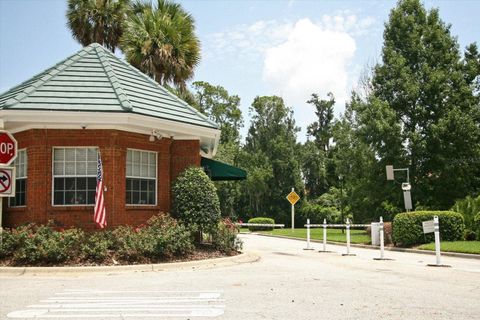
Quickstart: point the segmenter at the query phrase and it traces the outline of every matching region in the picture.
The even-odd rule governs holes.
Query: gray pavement
[[[452,268],[432,268],[425,265],[436,261],[434,256],[397,252],[386,252],[386,257],[396,259],[392,261],[373,261],[380,255],[378,251],[356,248],[350,248],[356,256],[343,257],[345,246],[328,245],[329,253],[319,253],[320,244],[312,244],[316,251],[304,251],[305,243],[300,241],[265,237],[254,235],[242,235],[245,250],[255,252],[262,258],[256,262],[195,268],[171,268],[165,271],[139,271],[96,273],[49,274],[14,276],[0,273],[0,319],[248,319],[480,319],[480,260],[445,257],[441,261]]]

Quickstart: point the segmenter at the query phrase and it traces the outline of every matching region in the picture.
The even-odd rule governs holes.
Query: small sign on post
[[[445,265],[441,264],[441,257],[440,236],[440,229],[438,216],[434,216],[434,220],[426,221],[422,222],[424,234],[434,232],[435,241],[436,263],[437,264],[427,264],[427,266],[440,267],[450,267],[449,265]]]
[[[422,223],[423,229],[423,233],[425,234],[429,233],[433,233],[434,231],[434,220],[431,220],[427,221],[423,221]]]
[[[286,198],[291,204],[291,230],[294,231],[294,206],[298,201],[300,198],[300,197],[294,190],[294,188],[292,188],[292,191],[288,194]]]
[[[0,167],[0,197],[14,197],[15,195],[15,167]]]

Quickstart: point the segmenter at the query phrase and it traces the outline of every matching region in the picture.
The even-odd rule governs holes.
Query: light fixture
[[[163,138],[163,136],[160,132],[156,130],[152,130],[152,132],[150,136],[149,135],[149,140],[150,142],[154,142],[155,140],[155,138],[159,140]]]

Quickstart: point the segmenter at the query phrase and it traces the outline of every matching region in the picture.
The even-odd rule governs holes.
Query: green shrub
[[[474,234],[476,232],[480,233],[480,224],[477,224],[475,220],[476,215],[480,215],[480,194],[476,197],[467,196],[465,199],[457,200],[451,210],[462,214],[464,218],[465,228],[473,231]],[[472,238],[472,233],[466,234],[470,238]]]
[[[424,234],[422,224],[423,221],[432,220],[435,215],[439,216],[440,232],[440,236],[443,241],[451,241],[462,240],[464,235],[464,225],[463,216],[458,213],[450,211],[418,211],[414,212],[402,213],[396,215],[393,222],[393,241],[396,245],[409,246],[426,243],[434,241],[434,233]]]
[[[257,217],[248,220],[248,223],[263,224],[275,224],[275,223],[274,219],[265,217]],[[270,231],[274,229],[274,226],[270,227],[266,226],[250,226],[248,227],[250,231]]]
[[[147,223],[147,227],[143,228],[139,233],[145,240],[146,246],[144,252],[145,255],[153,258],[169,257],[173,256],[184,255],[191,252],[194,248],[190,230],[185,225],[178,224],[176,220],[165,214],[152,217]]]
[[[204,232],[209,233],[216,228],[221,216],[219,200],[215,186],[202,169],[197,167],[190,167],[185,170],[179,175],[174,184],[172,190],[173,215],[190,228],[195,229],[197,228]]]
[[[12,232],[15,250],[13,254],[13,260],[17,263],[37,264],[42,263],[61,263],[71,259],[77,258],[79,254],[80,243],[84,240],[85,235],[80,229],[71,229],[61,232],[54,230],[50,222],[46,225],[36,226],[32,224],[20,227]]]
[[[90,234],[85,241],[81,246],[81,250],[82,258],[90,261],[101,262],[105,260],[109,254],[109,250],[113,245],[112,233],[109,231],[101,231]]]
[[[341,214],[339,210],[335,207],[329,206],[331,207],[326,207],[319,204],[304,202],[300,209],[299,215],[300,217],[301,225],[305,224],[307,219],[310,219],[310,224],[318,224],[323,223],[324,219],[326,219],[328,223],[334,223],[341,222]]]
[[[242,250],[242,240],[238,239],[237,235],[239,231],[238,227],[227,218],[220,221],[216,230],[212,234],[212,243],[215,248],[220,251],[227,254],[231,254],[238,251]]]

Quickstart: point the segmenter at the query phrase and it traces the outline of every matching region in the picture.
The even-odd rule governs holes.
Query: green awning
[[[213,181],[238,180],[242,180],[246,179],[247,173],[245,170],[214,160],[202,157],[201,160],[201,165],[204,169],[206,173],[210,178]]]

